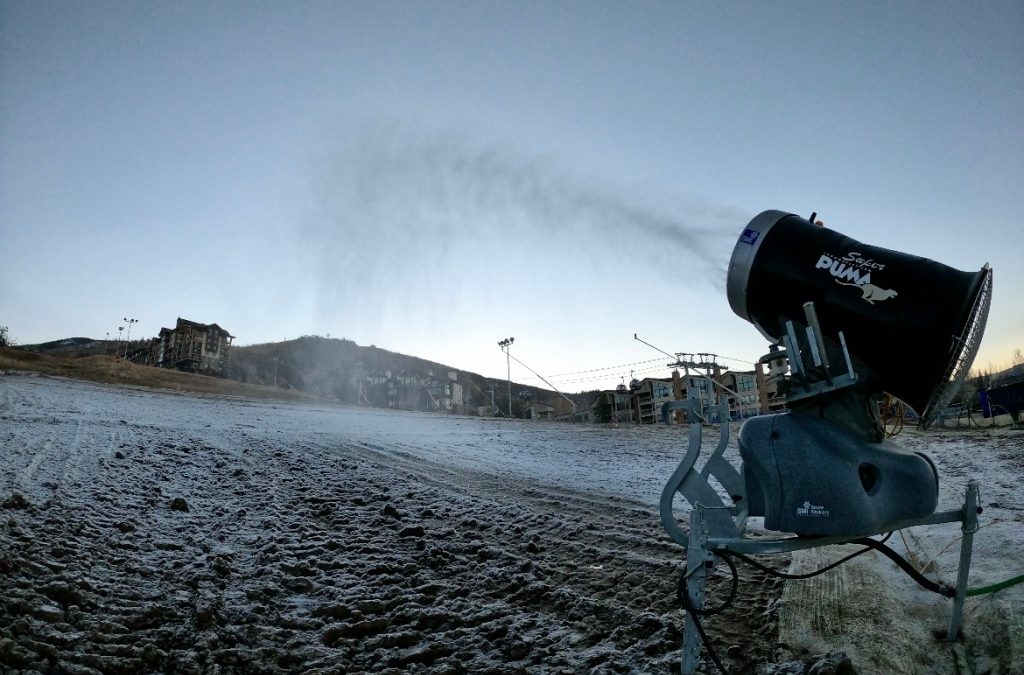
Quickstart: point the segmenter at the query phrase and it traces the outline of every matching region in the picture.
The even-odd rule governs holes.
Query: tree
[[[594,407],[594,423],[607,423],[611,421],[612,413],[612,407],[606,394],[600,393],[597,401]]]

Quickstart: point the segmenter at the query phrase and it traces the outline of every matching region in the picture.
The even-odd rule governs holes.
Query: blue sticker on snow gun
[[[740,238],[740,242],[750,245],[754,245],[760,235],[760,232],[747,228],[749,229],[745,229]]]

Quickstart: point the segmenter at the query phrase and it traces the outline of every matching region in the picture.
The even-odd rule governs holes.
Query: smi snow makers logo
[[[800,505],[796,509],[796,516],[813,517],[830,517],[830,511],[822,505],[813,505],[810,501],[805,501],[802,507]]]
[[[860,253],[851,252],[842,257],[829,253],[822,253],[814,268],[828,270],[837,284],[858,288],[862,294],[862,299],[871,304],[890,299],[899,295],[895,289],[885,289],[871,283],[871,273],[884,270],[885,265],[863,257]]]

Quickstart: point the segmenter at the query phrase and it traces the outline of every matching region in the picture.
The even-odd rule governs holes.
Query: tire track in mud
[[[683,615],[674,597],[684,552],[667,538],[650,508],[628,498],[541,484],[515,476],[448,466],[390,446],[303,440],[283,441],[270,428],[238,423],[206,432],[124,423],[116,419],[56,412],[49,448],[27,482],[36,487],[0,511],[0,573],[9,582],[0,593],[0,671],[83,673],[340,673],[677,672]],[[746,572],[734,607],[705,622],[719,650],[743,671],[772,658],[777,588]],[[710,583],[711,603],[728,591],[728,578],[715,576]],[[0,499],[25,486],[5,473]],[[15,463],[30,463],[30,455],[17,455]]]
[[[16,579],[17,591],[0,597],[5,610],[0,650],[0,662],[18,667],[73,672],[138,672],[162,663],[168,653],[162,648],[187,646],[189,641],[163,625],[202,611],[197,600],[200,576],[188,573],[190,568],[204,565],[219,537],[208,529],[191,525],[217,523],[226,500],[218,495],[214,514],[201,510],[192,524],[186,512],[172,509],[174,492],[217,493],[205,478],[216,475],[222,460],[206,456],[193,463],[183,459],[193,448],[162,438],[156,430],[143,427],[138,434],[121,422],[112,431],[107,424],[86,425],[79,421],[61,445],[59,437],[46,439],[47,452],[29,475],[22,473],[21,487],[28,481],[53,490],[51,497],[41,500],[39,490],[28,490],[29,497],[7,520],[3,533],[4,551],[0,565]],[[85,649],[67,647],[85,641]]]
[[[678,571],[683,564],[682,550],[663,533],[656,516],[647,506],[619,496],[581,493],[514,478],[446,469],[405,454],[396,455],[380,448],[360,450],[396,476],[420,476],[419,482],[433,485],[450,500],[464,499],[477,500],[477,510],[492,515],[493,528],[487,524],[487,517],[464,519],[460,522],[489,533],[486,538],[511,560],[512,576],[498,577],[505,584],[495,596],[508,604],[511,615],[539,609],[556,624],[535,632],[531,642],[545,644],[543,633],[567,632],[584,647],[572,643],[564,666],[567,672],[595,668],[616,671],[671,670],[677,663],[682,615],[674,598]],[[737,602],[728,612],[707,622],[720,649],[734,654],[733,666],[745,669],[776,655],[778,581],[743,570]],[[566,645],[560,644],[532,667],[550,667]],[[725,578],[711,581],[712,598],[719,587],[724,593],[729,584]]]

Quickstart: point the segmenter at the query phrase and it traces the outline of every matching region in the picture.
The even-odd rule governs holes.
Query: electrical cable
[[[726,558],[734,556],[765,573],[780,578],[792,580],[804,580],[824,573],[846,562],[871,550],[871,546],[866,545],[862,549],[846,556],[843,558],[813,572],[798,574],[787,573],[772,569],[743,554],[726,550],[716,552]],[[880,544],[888,540],[893,533],[889,532],[882,540],[872,542]]]
[[[729,675],[727,670],[721,661],[713,647],[710,638],[705,631],[698,614],[697,610],[693,606],[689,598],[688,593],[682,593],[682,599],[684,608],[689,614],[697,630],[706,651],[715,665],[723,675]],[[685,578],[683,582],[685,585]]]
[[[956,592],[954,588],[946,584],[937,583],[923,576],[911,563],[883,543],[892,535],[891,531],[881,540],[862,538],[850,543],[862,544],[864,548],[816,571],[804,574],[792,574],[784,573],[761,564],[746,555],[726,550],[718,550],[718,554],[727,560],[731,557],[735,557],[764,572],[780,578],[796,580],[811,578],[834,568],[870,550],[877,550],[894,562],[925,589],[947,597],[954,597]],[[1024,583],[1024,574],[1022,574],[990,585],[966,589],[965,597],[973,597],[996,592],[1019,584]]]
[[[710,610],[698,609],[692,605],[689,597],[685,573],[681,573],[677,594],[685,609],[689,612],[703,644],[711,659],[724,675],[728,675],[698,617],[719,614],[730,606],[735,598],[738,585],[738,572],[731,558],[736,557],[755,568],[770,575],[785,579],[798,580],[811,578],[833,569],[870,550],[877,550],[894,562],[915,581],[925,589],[940,595],[951,598],[957,595],[955,589],[948,585],[935,582],[927,578],[915,569],[912,564],[884,543],[893,535],[891,531],[880,540],[865,537],[850,542],[865,547],[860,550],[844,557],[837,561],[810,573],[796,574],[785,573],[768,567],[741,553],[722,549],[714,552],[731,568],[732,584],[729,596],[720,606]],[[1020,584],[1024,582],[1024,574],[990,585],[968,589],[964,595],[971,597],[992,593]]]
[[[889,394],[887,392],[879,405],[879,411],[885,436],[890,438],[896,436],[903,430],[907,407],[903,401]]]
[[[729,596],[721,605],[713,609],[698,609],[692,605],[689,597],[685,571],[681,571],[677,593],[679,600],[691,617],[697,629],[706,650],[714,663],[724,675],[728,675],[728,671],[724,667],[712,645],[709,637],[706,633],[698,617],[718,614],[730,607],[736,596],[738,588],[738,571],[735,565],[730,559],[722,557],[730,569],[732,582]]]
[[[928,590],[946,597],[952,597],[956,595],[955,589],[947,585],[935,582],[925,577],[914,568],[912,564],[893,550],[882,543],[869,538],[861,538],[853,542],[874,548],[894,562],[922,587]]]
[[[921,586],[928,590],[946,597],[955,597],[955,589],[945,584],[940,584],[925,577],[920,573],[904,558],[883,543],[891,536],[889,532],[883,540],[875,540],[868,537],[858,539],[851,542],[867,547],[840,560],[814,572],[801,575],[792,575],[768,568],[738,553],[721,551],[737,557],[767,573],[787,579],[804,579],[812,577],[834,568],[867,551],[873,549],[878,551],[893,561]]]
[[[712,609],[694,609],[693,612],[701,616],[710,616],[718,614],[730,607],[736,596],[738,588],[738,571],[734,563],[728,558],[723,556],[722,558],[730,568],[732,581],[730,593],[728,597],[719,607]],[[677,591],[677,595],[681,602],[688,592],[686,580],[686,571],[680,573],[680,579]]]

